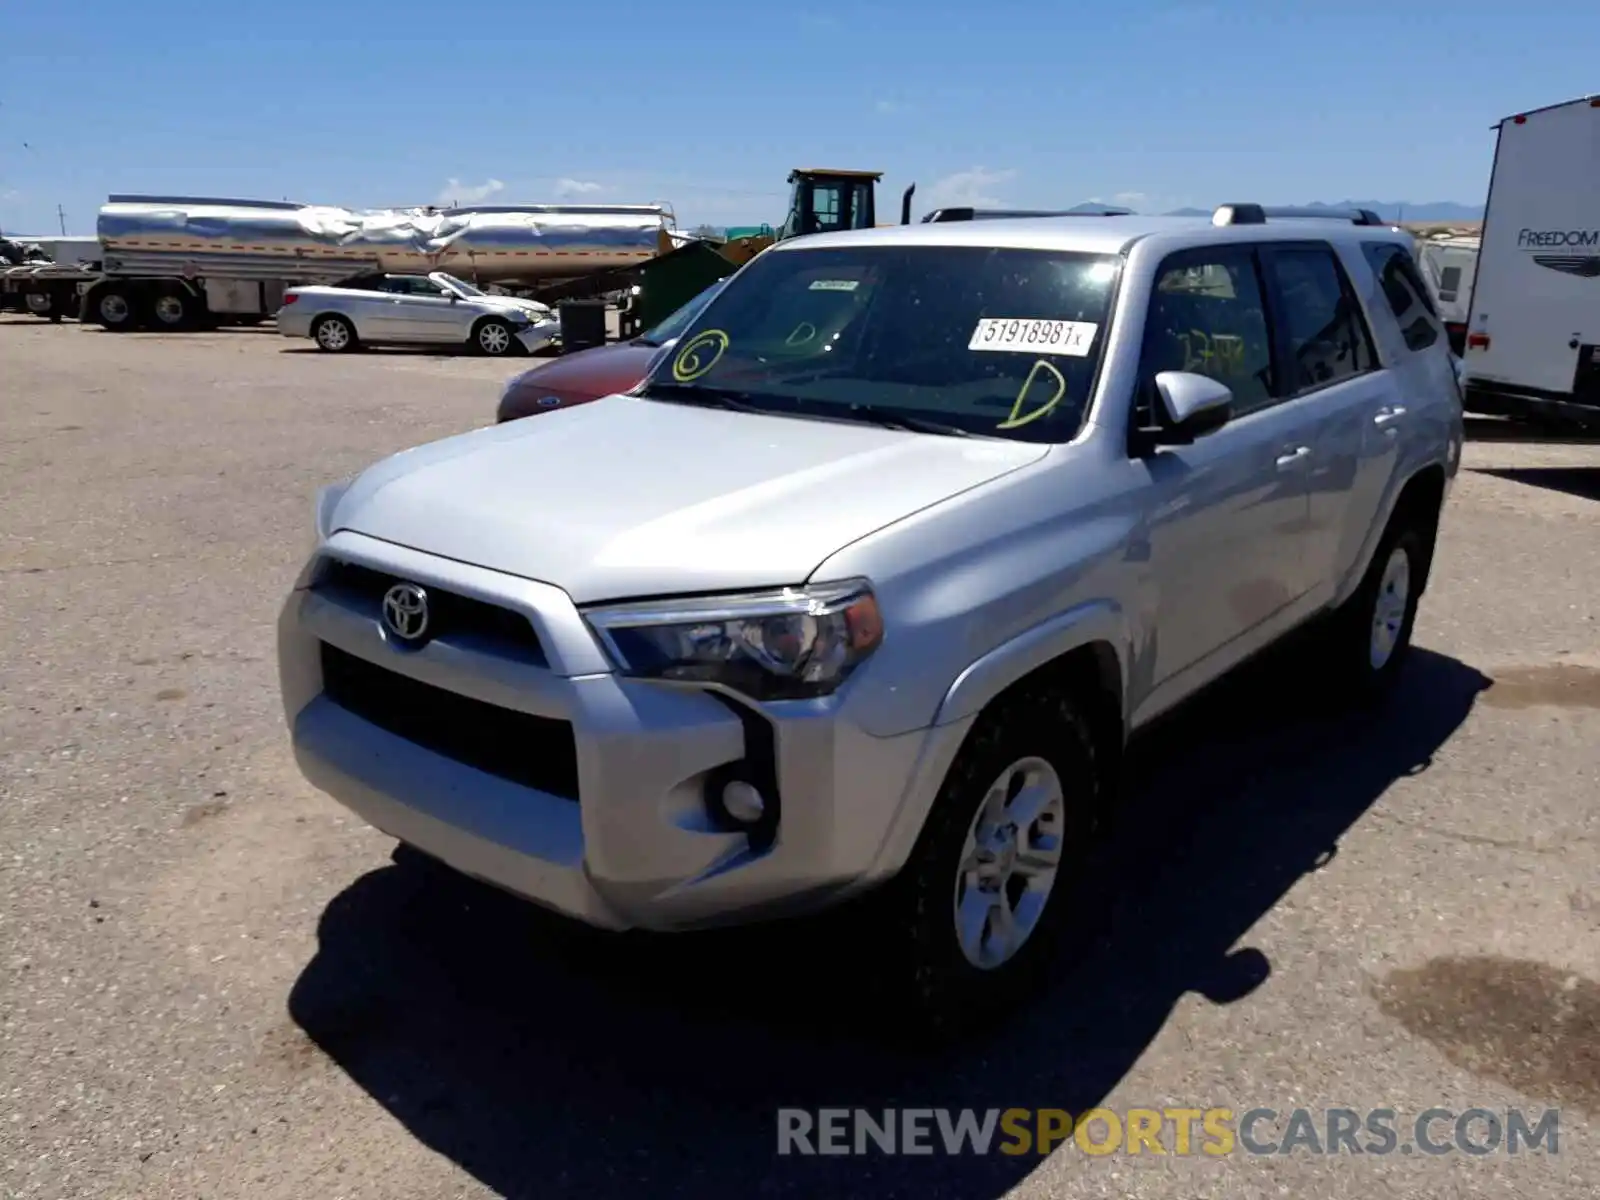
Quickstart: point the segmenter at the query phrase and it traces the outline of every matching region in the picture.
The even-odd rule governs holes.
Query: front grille
[[[324,693],[331,702],[378,727],[425,748],[502,779],[575,801],[579,798],[576,744],[572,726],[568,721],[531,715],[473,699],[406,677],[324,643],[321,648]]]
[[[479,648],[537,666],[549,666],[536,630],[525,616],[512,610],[431,587],[425,587],[430,603],[430,628],[433,636],[468,645],[477,644]],[[371,616],[375,622],[381,619],[384,594],[395,584],[403,581],[400,577],[352,563],[330,558],[325,561],[315,591],[336,596]]]

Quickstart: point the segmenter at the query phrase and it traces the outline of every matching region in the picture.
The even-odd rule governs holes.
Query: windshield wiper
[[[772,415],[769,410],[747,403],[745,399],[750,393],[729,389],[690,384],[649,382],[636,395],[671,402],[682,403],[761,415]]]
[[[966,437],[974,436],[970,431],[951,425],[931,420],[890,408],[861,404],[848,405],[848,412],[857,414],[885,428],[947,436]]]

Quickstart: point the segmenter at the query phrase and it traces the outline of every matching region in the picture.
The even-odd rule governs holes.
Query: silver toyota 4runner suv
[[[1411,258],[1411,238],[1363,213],[1314,220],[1236,204],[1205,220],[1122,215],[929,224],[806,237],[778,245],[743,267],[638,388],[579,408],[465,434],[395,455],[318,496],[315,548],[280,616],[281,683],[295,754],[306,777],[376,827],[452,867],[601,928],[679,930],[813,910],[864,892],[883,922],[882,952],[933,1022],[1011,997],[1046,963],[1115,798],[1128,735],[1293,629],[1316,621],[1317,686],[1378,695],[1403,661],[1462,441],[1462,412],[1447,337]]]

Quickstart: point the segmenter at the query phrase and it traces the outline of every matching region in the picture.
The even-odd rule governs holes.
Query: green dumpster
[[[734,273],[738,267],[707,242],[693,241],[636,267],[639,290],[630,313],[640,329],[648,329],[666,318],[711,284]]]

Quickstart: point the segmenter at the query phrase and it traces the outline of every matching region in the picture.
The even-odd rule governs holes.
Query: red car
[[[724,284],[718,280],[650,330],[630,340],[583,350],[545,362],[510,379],[502,393],[497,412],[497,423],[581,404],[630,389],[642,381],[655,361],[697,317]]]

